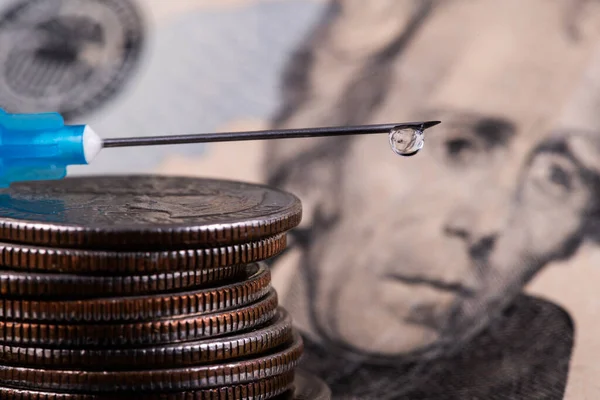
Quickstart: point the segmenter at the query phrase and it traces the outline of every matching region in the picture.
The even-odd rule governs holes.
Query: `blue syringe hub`
[[[67,165],[82,165],[89,164],[102,148],[102,141],[88,125],[65,125],[64,120],[60,114],[56,113],[26,114],[10,114],[0,109],[0,187],[8,187],[11,183],[20,181],[51,180],[62,179],[67,175]]]

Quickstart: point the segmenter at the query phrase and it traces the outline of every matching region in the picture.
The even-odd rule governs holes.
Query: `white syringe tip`
[[[89,125],[86,125],[83,134],[82,138],[83,150],[86,163],[90,164],[97,155],[101,150],[103,146],[102,140]]]

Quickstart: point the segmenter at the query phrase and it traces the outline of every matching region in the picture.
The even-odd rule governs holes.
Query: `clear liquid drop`
[[[412,156],[422,149],[424,144],[424,133],[422,129],[414,128],[393,128],[389,134],[389,140],[391,148],[397,155],[406,156]]]

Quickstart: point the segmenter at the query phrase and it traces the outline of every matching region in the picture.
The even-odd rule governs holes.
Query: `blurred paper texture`
[[[0,0],[0,62],[0,102],[0,106],[15,111],[63,111],[67,102],[74,102],[67,117],[73,123],[89,123],[103,137],[116,137],[213,132],[242,121],[267,120],[276,111],[281,71],[292,50],[306,34],[320,15],[325,3],[317,0],[237,0]],[[197,160],[210,154],[210,148],[202,145],[109,150],[102,153],[91,166],[71,168],[71,174],[87,174],[156,171],[171,165],[174,158]],[[10,73],[8,64],[16,64],[15,71],[26,70],[29,75]]]

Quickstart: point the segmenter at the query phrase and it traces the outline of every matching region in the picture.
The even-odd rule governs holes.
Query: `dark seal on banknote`
[[[146,176],[132,176],[79,177],[62,180],[19,183],[0,191],[0,241],[68,248],[127,249],[155,250],[225,246],[254,241],[277,235],[297,226],[301,219],[301,203],[295,195],[264,186],[240,182],[186,177]]]
[[[0,107],[12,112],[60,112],[68,119],[95,109],[117,94],[134,74],[143,48],[144,24],[140,11],[133,0],[23,0],[15,3],[0,15]]]

